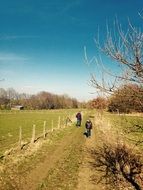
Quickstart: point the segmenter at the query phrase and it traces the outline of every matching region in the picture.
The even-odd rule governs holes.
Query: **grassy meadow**
[[[134,115],[122,114],[121,115],[113,114],[106,113],[105,116],[107,118],[110,120],[113,130],[114,128],[119,133],[121,137],[125,139],[125,141],[131,144],[136,144],[139,148],[143,149],[143,116],[137,115],[139,116]]]
[[[56,128],[58,127],[59,118],[60,116],[60,125],[64,125],[68,116],[71,120],[71,118],[74,117],[78,110],[74,109],[65,109],[61,110],[42,110],[38,111],[36,110],[28,111],[24,110],[20,111],[0,111],[0,155],[1,155],[8,149],[9,149],[15,145],[18,144],[19,140],[20,126],[22,129],[22,141],[26,142],[31,140],[32,134],[33,125],[35,125],[36,131],[36,137],[37,137],[43,133],[44,120],[45,122],[46,120],[46,130],[47,130],[51,129],[52,123],[53,121],[53,127]],[[116,129],[125,137],[132,140],[132,142],[138,140],[142,141],[143,129],[142,128],[138,128],[138,126],[143,126],[143,117],[137,116],[121,115],[106,113],[105,111],[104,115],[106,119],[110,120],[111,124],[114,129]],[[88,114],[88,115],[96,113],[98,113],[93,110],[87,110]],[[141,143],[141,147],[142,145],[143,143]]]
[[[36,127],[36,138],[43,133],[44,120],[46,123],[46,130],[50,130],[53,122],[53,128],[58,128],[59,116],[61,125],[62,127],[68,116],[73,122],[72,127],[68,127],[63,130],[58,130],[47,136],[47,141],[42,141],[42,146],[38,149],[34,149],[38,143],[34,143],[33,146],[28,146],[33,148],[33,152],[29,149],[24,149],[14,156],[14,154],[6,160],[1,160],[1,167],[5,168],[3,175],[0,181],[1,186],[6,190],[5,186],[9,189],[23,189],[30,189],[31,187],[34,189],[64,189],[74,190],[78,183],[79,172],[91,175],[91,171],[83,167],[85,162],[91,162],[92,159],[90,151],[86,152],[85,147],[89,150],[95,148],[96,152],[104,150],[104,143],[107,145],[114,145],[110,147],[112,148],[119,142],[129,146],[134,153],[142,153],[143,147],[143,117],[123,114],[119,115],[105,112],[99,112],[96,110],[82,110],[83,119],[81,128],[75,127],[75,116],[78,111],[77,109],[65,109],[61,110],[57,110],[25,111],[27,110],[19,111],[0,111],[0,156],[7,150],[17,145],[19,141],[19,128],[22,127],[22,141],[26,142],[30,142],[32,135],[32,130],[34,123]],[[83,135],[85,124],[87,118],[91,119],[93,123],[93,129],[94,127],[92,138],[87,138]],[[97,161],[94,156],[93,165],[89,166],[98,181],[106,172],[94,167]],[[100,182],[99,187],[93,179],[96,189],[101,189],[100,187],[106,189],[106,185]],[[138,152],[132,148],[136,143]],[[128,183],[123,184],[124,187],[128,186]],[[13,167],[13,163],[18,165],[15,167]],[[85,179],[84,175],[81,181],[83,184],[83,178]],[[32,154],[27,154],[30,150]],[[16,160],[20,162],[12,162]],[[24,177],[26,173],[27,178]],[[35,154],[32,153],[36,150]],[[136,142],[142,142],[137,144]]]
[[[1,111],[0,114],[0,155],[6,150],[10,148],[15,144],[18,143],[19,139],[20,127],[22,128],[22,140],[25,141],[29,140],[32,136],[32,131],[33,125],[35,125],[36,131],[36,137],[41,134],[43,133],[44,120],[45,122],[46,120],[46,130],[50,130],[53,121],[53,127],[56,128],[58,127],[59,116],[60,118],[60,122],[62,126],[65,122],[67,117],[72,118],[70,117],[74,117],[77,110],[71,109],[67,109],[65,110],[52,110],[32,111],[27,111],[21,110],[23,111]]]

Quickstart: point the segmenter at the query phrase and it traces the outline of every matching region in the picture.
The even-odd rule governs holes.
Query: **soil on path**
[[[101,190],[105,189],[104,185],[95,183],[93,179],[93,176],[98,178],[99,177],[95,170],[92,166],[92,163],[94,163],[93,157],[91,155],[91,151],[92,149],[96,149],[98,145],[100,142],[100,135],[98,129],[99,131],[97,124],[97,118],[95,117],[94,121],[92,121],[94,124],[91,137],[89,138],[84,137],[86,138],[86,139],[84,149],[84,156],[83,161],[79,169],[78,185],[77,186],[76,190]]]
[[[71,147],[77,144],[78,144],[79,140],[83,142],[81,143],[84,143],[84,138],[82,137],[83,138],[78,137],[81,136],[81,131],[75,128],[75,126],[72,126],[72,128],[68,130],[64,133],[62,138],[55,143],[53,148],[52,148],[48,150],[47,148],[47,152],[45,155],[44,159],[39,163],[37,165],[32,171],[30,171],[26,179],[24,187],[25,190],[36,190],[40,184],[44,183],[44,181],[52,170],[58,170],[58,165],[61,161],[62,164],[65,164],[64,161],[66,157],[70,154]],[[52,187],[49,187],[48,190],[52,189]],[[44,188],[42,189],[46,189],[48,188]],[[53,178],[55,177],[53,176],[52,176]],[[53,185],[55,185],[54,183]],[[57,188],[58,190],[58,187]]]

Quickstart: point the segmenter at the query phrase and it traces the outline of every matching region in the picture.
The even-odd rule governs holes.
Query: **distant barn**
[[[13,110],[23,110],[24,108],[24,106],[18,105],[14,106],[10,109]]]

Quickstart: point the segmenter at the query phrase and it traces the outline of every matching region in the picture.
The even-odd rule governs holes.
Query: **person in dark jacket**
[[[87,120],[85,124],[86,132],[86,136],[89,137],[91,136],[91,132],[93,125],[92,127],[92,123],[91,120]]]
[[[79,127],[81,126],[82,116],[80,112],[79,111],[76,115],[77,121],[76,126]]]

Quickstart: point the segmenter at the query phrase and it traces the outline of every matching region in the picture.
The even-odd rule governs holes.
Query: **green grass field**
[[[22,128],[22,140],[25,141],[29,140],[32,136],[32,131],[33,125],[36,125],[36,137],[41,134],[43,133],[43,129],[44,121],[46,121],[46,130],[50,129],[52,125],[52,120],[53,122],[53,127],[56,128],[58,127],[59,116],[60,118],[60,122],[62,126],[65,122],[67,117],[72,117],[76,114],[77,110],[71,109],[69,109],[64,110],[56,110],[36,111],[1,111],[0,114],[0,154],[1,154],[6,150],[10,148],[16,143],[18,143],[19,139],[19,135],[20,127]]]
[[[143,117],[139,116],[129,115],[122,115],[112,114],[106,113],[106,118],[107,116],[110,120],[112,124],[112,127],[116,130],[117,130],[121,133],[123,138],[128,142],[132,144],[137,144],[139,148],[143,149]]]
[[[43,133],[43,129],[44,121],[46,121],[46,130],[50,129],[53,121],[54,128],[58,127],[59,115],[61,119],[61,127],[68,116],[73,120],[73,124],[65,129],[55,131],[51,134],[47,135],[46,140],[39,141],[42,146],[38,149],[34,149],[38,143],[34,143],[33,146],[26,146],[31,148],[23,150],[11,155],[11,159],[1,160],[2,166],[6,166],[6,172],[3,174],[2,183],[8,187],[7,189],[16,189],[9,186],[15,187],[17,184],[20,190],[23,186],[25,190],[30,188],[25,188],[25,173],[28,177],[27,179],[29,187],[33,184],[39,188],[36,189],[74,189],[78,182],[77,180],[79,172],[79,167],[83,168],[82,161],[86,163],[84,159],[84,154],[86,159],[85,147],[88,146],[89,149],[93,147],[91,143],[95,146],[95,151],[101,150],[103,143],[107,143],[116,144],[116,140],[120,140],[126,144],[131,146],[131,150],[136,141],[143,139],[143,117],[135,116],[113,114],[105,112],[99,112],[96,110],[82,110],[83,115],[82,128],[75,128],[75,116],[78,111],[77,109],[68,109],[64,110],[31,111],[4,111],[0,112],[0,154],[2,155],[6,150],[18,145],[19,137],[19,127],[22,126],[22,141],[30,141],[32,134],[32,127],[34,123],[36,126],[36,137]],[[86,118],[90,118],[93,122],[93,127],[95,130],[95,138],[88,139],[83,135]],[[137,153],[142,153],[143,143],[138,144],[139,150]],[[17,168],[13,166],[13,161],[10,169],[10,164],[11,160],[17,161]],[[96,172],[97,177],[101,177],[101,173],[96,168]],[[101,186],[105,187],[105,184],[100,183],[98,190]],[[26,154],[31,150],[33,150],[30,154]],[[91,161],[90,155],[87,161]],[[85,167],[84,173],[88,172]],[[136,125],[142,128],[136,128]],[[43,176],[39,179],[40,174]],[[45,174],[45,169],[48,171]],[[31,177],[29,177],[29,173]],[[82,184],[83,180],[81,180]],[[6,189],[4,185],[4,189]]]
[[[34,124],[36,127],[36,137],[37,137],[43,133],[43,129],[44,121],[46,121],[46,130],[50,129],[52,125],[52,120],[53,122],[53,127],[56,128],[58,127],[58,121],[60,116],[60,122],[63,126],[65,122],[67,117],[74,117],[78,110],[74,109],[69,109],[63,110],[65,109],[61,110],[54,110],[28,111],[1,111],[0,114],[0,155],[1,155],[8,149],[9,149],[19,142],[19,138],[20,126],[22,129],[22,141],[26,142],[31,140],[32,134],[32,129]],[[120,131],[123,131],[124,135],[128,138],[135,140],[142,139],[143,135],[143,131],[139,130],[139,131],[127,133],[128,130],[133,129],[134,124],[135,125],[139,125],[143,126],[143,117],[120,115],[106,113],[104,114],[112,123],[112,127],[113,127]],[[94,111],[88,110],[88,115],[93,114],[91,113],[96,111],[94,109]]]

